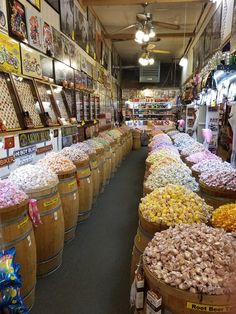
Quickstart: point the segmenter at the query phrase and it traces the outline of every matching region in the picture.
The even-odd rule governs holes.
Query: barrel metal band
[[[39,265],[47,263],[55,258],[63,252],[63,249],[62,249],[53,256],[46,260],[36,262],[38,263],[36,264],[41,264]]]
[[[40,214],[41,217],[44,217],[52,214],[57,211],[61,208],[61,204],[58,205],[58,206],[48,211],[41,213]]]
[[[77,188],[72,191],[68,192],[64,192],[60,193],[61,196],[73,194],[77,192],[79,190]]]
[[[68,182],[72,180],[75,180],[75,177],[68,177],[70,178],[61,179],[60,178],[59,183],[64,183]]]
[[[22,220],[23,220],[23,218],[27,216],[27,213],[24,213],[24,214],[14,219],[9,220],[1,224],[0,223],[0,228],[3,228],[7,226],[13,224],[11,223],[16,223]]]
[[[5,244],[0,246],[0,250],[2,250],[6,247],[10,247],[15,246],[15,244],[23,240],[29,236],[33,230],[32,226],[29,230],[16,239],[15,239],[12,241],[5,243],[3,243]]]
[[[54,192],[41,196],[33,197],[30,198],[36,198],[34,199],[39,200],[44,199],[48,197],[52,197],[58,193],[58,192],[57,188]]]

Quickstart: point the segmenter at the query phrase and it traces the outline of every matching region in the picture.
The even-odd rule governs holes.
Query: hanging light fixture
[[[149,53],[143,53],[139,59],[140,60],[138,60],[141,65],[144,66],[153,65],[155,62],[154,58],[150,58]]]
[[[150,29],[149,36],[150,38],[154,38],[156,35],[156,33],[153,26],[152,25]]]
[[[137,42],[139,44],[143,44],[148,42],[156,36],[156,33],[154,28],[151,22],[146,22],[143,24],[140,23],[137,30],[135,34],[135,42]]]

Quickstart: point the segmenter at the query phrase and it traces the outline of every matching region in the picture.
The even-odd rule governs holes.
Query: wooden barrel
[[[147,221],[143,216],[139,208],[139,217],[140,225],[142,229],[143,230],[148,234],[153,237],[156,232],[160,232],[169,228],[166,224],[161,221],[158,222],[158,223]]]
[[[115,143],[112,143],[111,146],[111,162],[112,166],[111,164],[112,170],[112,177],[116,171],[117,167],[116,166],[116,160],[117,160],[115,148]]]
[[[31,199],[36,199],[42,222],[42,223],[34,229],[36,243],[37,255],[37,275],[39,277],[48,275],[53,272],[58,268],[59,268],[62,262],[62,256],[64,244],[64,218],[60,196],[58,190],[58,185],[55,186],[46,188],[46,189],[35,191],[31,193],[27,193]]]
[[[58,174],[59,182],[58,188],[61,199],[64,217],[65,231],[65,236],[64,238],[65,242],[72,240],[75,236],[76,227],[77,227],[79,208],[79,196],[77,182],[76,173],[75,169],[71,171],[66,173],[62,173]]]
[[[114,148],[115,154],[115,164],[116,170],[119,166],[120,156],[119,145],[118,140],[115,140],[115,144]]]
[[[22,283],[21,294],[23,298],[24,302],[28,309],[32,308],[35,298],[36,274],[36,251],[35,238],[33,228],[31,221],[28,216],[28,200],[27,200],[18,205],[0,209],[0,231],[4,242],[0,244],[0,251],[14,247],[16,248],[16,263],[20,263],[20,272],[22,279]]]
[[[93,183],[93,202],[95,202],[97,197],[99,193],[100,185],[100,173],[98,167],[98,163],[96,154],[91,154],[89,155],[90,163],[91,175]]]
[[[146,182],[144,182],[143,187],[143,196],[147,196],[146,195],[151,193],[153,190],[147,187]]]
[[[136,269],[140,257],[143,253],[149,242],[152,240],[153,236],[145,231],[144,231],[139,222],[138,230],[137,228],[137,233],[134,239],[134,246],[131,261],[131,281],[133,277],[134,279],[134,273]]]
[[[122,151],[122,147],[121,138],[120,140],[119,138],[117,147],[118,159],[118,166],[120,166],[123,159]]]
[[[145,161],[146,171],[150,171],[149,170],[153,163],[149,162],[147,160]]]
[[[77,170],[77,176],[79,184],[79,189],[78,187],[79,195],[79,207],[78,222],[84,221],[85,220],[90,216],[93,200],[93,184],[92,180],[90,167],[89,158],[86,159],[75,163]]]
[[[209,187],[203,183],[204,182],[199,181],[200,191],[200,196],[205,199],[206,203],[209,205],[213,206],[214,208],[218,208],[219,206],[224,205],[230,203],[235,203],[236,199],[236,193],[235,191],[231,191],[213,188]]]
[[[166,284],[162,281],[157,278],[154,274],[149,271],[148,267],[144,264],[144,272],[148,290],[149,289],[158,292],[162,297],[162,302],[164,309],[169,311],[174,314],[198,314],[209,313],[218,314],[219,312],[223,312],[227,314],[236,314],[236,295],[214,295],[196,294],[174,288]],[[231,309],[227,310],[228,307],[232,307]]]
[[[192,171],[193,178],[194,176],[197,181],[198,181],[201,174],[200,172],[195,171],[191,169]]]
[[[105,149],[105,163],[104,167],[105,165],[106,179],[106,183],[109,183],[110,177],[111,179],[112,171],[112,155],[111,151],[110,146],[107,146]]]
[[[136,131],[133,131],[133,145],[132,149],[135,150],[137,150],[141,148],[141,133]]]
[[[100,149],[96,149],[97,158],[98,162],[98,166],[100,177],[100,186],[99,190],[101,193],[105,190],[104,189],[106,182],[106,177],[105,160],[105,149],[103,148],[98,148]]]

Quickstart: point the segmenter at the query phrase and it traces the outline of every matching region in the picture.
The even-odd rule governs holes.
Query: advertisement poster
[[[61,19],[61,29],[63,33],[72,38],[73,34],[73,17],[74,1],[72,0],[60,0],[60,4],[61,14],[60,13]]]
[[[236,0],[234,0],[233,16],[232,24],[231,39],[230,43],[231,45],[231,50],[232,52],[236,51]]]
[[[74,83],[74,70],[68,66],[63,63],[56,61],[54,61],[54,62],[55,80],[56,84],[60,85],[64,83],[65,81],[68,83]]]
[[[63,54],[62,52],[62,57],[61,61],[65,63],[66,65],[70,66],[70,51],[71,47],[70,42],[65,36],[61,34],[62,50]]]
[[[36,9],[40,11],[41,7],[41,1],[39,0],[28,0],[28,2],[32,4]]]
[[[20,52],[19,43],[12,39],[7,35],[3,34],[0,33],[0,71],[10,72],[18,74],[22,73],[21,72]]]
[[[0,0],[0,31],[6,33],[8,33],[7,15],[6,2],[5,0],[4,0]]]
[[[74,4],[74,39],[77,44],[83,49],[87,52],[88,52],[88,24],[86,14],[85,12],[82,12],[82,10],[77,1],[75,1]]]
[[[96,19],[95,17],[89,9],[88,12],[88,37],[89,51],[89,55],[94,59],[96,59]]]
[[[20,41],[24,41],[27,40],[27,33],[26,22],[25,9],[24,5],[20,2],[16,0],[9,0],[7,1],[8,9],[8,20],[9,26],[8,24],[9,31],[9,35]]]
[[[70,44],[70,66],[77,70],[80,70],[80,65],[81,61],[80,58],[81,58],[79,49],[77,45],[71,41]]]
[[[59,12],[59,0],[45,0],[52,8],[58,12]]]
[[[64,54],[63,49],[63,41],[61,39],[61,35],[60,31],[59,31],[53,27],[52,29],[53,33],[54,52],[54,57],[59,60],[62,61],[63,59]]]
[[[42,43],[42,32],[43,34],[42,27],[42,20],[36,10],[30,8],[26,8],[26,18],[28,33],[28,41],[31,46],[37,49],[42,51],[43,50]]]
[[[53,60],[50,58],[43,55],[40,55],[40,60],[42,72],[42,76],[45,78],[49,78],[53,80],[54,79],[53,64]]]
[[[212,30],[212,49],[214,53],[218,48],[219,48],[221,39],[221,21],[222,5],[220,4],[213,16],[213,18],[212,25],[213,23]]]
[[[105,69],[108,69],[109,61],[109,49],[105,42],[104,36],[103,35],[102,42],[102,59],[101,63]]]
[[[221,27],[221,43],[223,44],[229,37],[231,33],[232,21],[233,17],[233,13],[234,1],[232,0],[223,0],[222,3],[222,8]]]
[[[36,78],[42,78],[42,72],[41,65],[40,54],[36,51],[22,44],[21,45],[21,49],[22,67],[22,73],[25,75]]]
[[[96,20],[96,59],[98,63],[101,63],[101,57],[102,45],[102,41],[101,26],[98,20]]]
[[[213,24],[213,19],[211,19],[208,24],[204,32],[205,35],[204,46],[205,55],[204,60],[206,64],[207,59],[211,56],[212,52],[212,40]]]
[[[42,37],[43,52],[47,54],[48,56],[53,57],[54,55],[54,48],[53,35],[53,31],[51,26],[45,22],[43,22],[43,39]]]

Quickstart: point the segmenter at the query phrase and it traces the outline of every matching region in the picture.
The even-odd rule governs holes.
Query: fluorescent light
[[[187,57],[183,56],[185,57],[182,57],[179,63],[180,66],[182,67],[186,67],[188,63],[188,61]]]

